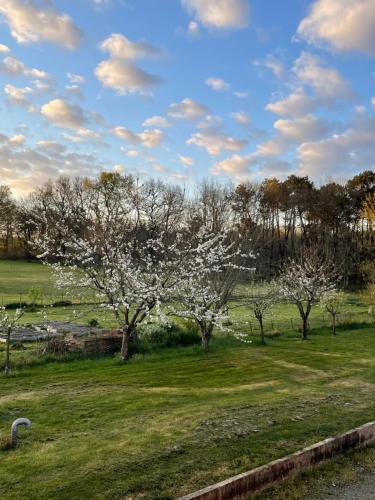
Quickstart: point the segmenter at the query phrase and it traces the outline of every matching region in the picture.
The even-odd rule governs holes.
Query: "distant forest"
[[[342,184],[330,182],[318,187],[309,178],[290,175],[284,182],[272,177],[260,183],[248,182],[237,185],[222,184],[209,180],[198,183],[192,193],[188,193],[181,187],[155,180],[140,181],[130,176],[103,172],[96,180],[62,177],[37,188],[25,198],[17,199],[6,185],[0,186],[0,258],[12,258],[35,259],[37,251],[33,242],[43,224],[53,228],[66,212],[72,213],[85,203],[85,194],[88,185],[96,185],[109,192],[115,188],[125,190],[129,213],[138,217],[144,230],[156,232],[181,227],[191,231],[203,225],[215,233],[225,230],[234,232],[249,243],[256,256],[256,270],[258,278],[268,280],[275,275],[286,258],[299,258],[305,249],[313,248],[333,258],[343,278],[343,286],[361,286],[366,280],[366,275],[375,264],[375,171],[364,171]]]

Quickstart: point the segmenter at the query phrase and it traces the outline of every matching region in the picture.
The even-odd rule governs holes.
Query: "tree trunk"
[[[130,342],[131,332],[127,326],[123,328],[123,332],[121,350],[121,358],[123,362],[127,362],[130,356]]]
[[[7,375],[10,371],[10,345],[11,329],[9,326],[7,330],[6,347],[6,357],[4,371]]]
[[[203,346],[204,350],[207,350],[208,349],[209,343],[212,337],[213,325],[209,324],[210,325],[201,326],[202,348]]]
[[[259,321],[261,337],[261,344],[264,345],[265,345],[265,338],[264,331],[263,318],[259,318],[258,321]]]
[[[332,314],[332,333],[335,337],[336,333],[336,314]]]
[[[307,339],[308,331],[308,318],[307,316],[303,316],[302,321],[302,339],[305,340]]]

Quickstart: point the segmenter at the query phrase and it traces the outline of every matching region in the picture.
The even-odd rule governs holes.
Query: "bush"
[[[97,319],[93,318],[88,321],[88,325],[92,327],[99,327],[99,321]]]
[[[5,305],[5,309],[8,310],[15,310],[21,308],[25,308],[29,305],[25,302],[20,302],[16,303],[10,303]]]
[[[59,300],[61,301],[56,301],[52,304],[54,308],[55,307],[63,307],[72,306],[72,302],[69,300]]]
[[[25,346],[21,343],[23,342],[18,341],[14,341],[11,345],[11,349],[14,350],[25,350]]]
[[[183,326],[174,323],[170,324],[154,323],[145,324],[140,326],[138,331],[139,339],[147,344],[164,347],[186,346],[200,343],[201,339],[197,328],[194,323],[190,322]]]

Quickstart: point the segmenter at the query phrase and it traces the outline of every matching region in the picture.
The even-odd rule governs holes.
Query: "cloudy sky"
[[[291,173],[309,176],[318,182],[331,178],[344,179],[364,169],[375,167],[375,0],[74,0],[0,0],[0,184],[7,184],[22,195],[48,179],[64,174],[93,175],[102,169],[133,173],[139,176],[154,176],[188,185],[198,178],[212,176],[221,180],[255,180],[273,176],[284,178]]]

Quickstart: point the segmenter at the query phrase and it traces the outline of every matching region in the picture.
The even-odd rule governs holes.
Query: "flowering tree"
[[[178,306],[170,306],[170,312],[175,315],[194,320],[199,326],[201,332],[202,346],[207,349],[215,327],[224,329],[224,323],[228,318],[228,303],[236,286],[246,273],[253,270],[246,265],[249,258],[253,257],[251,252],[241,252],[241,241],[236,239],[225,232],[214,235],[203,226],[191,241],[191,247],[185,252],[181,273],[182,278],[177,295]]]
[[[271,284],[265,283],[260,287],[253,289],[246,294],[245,303],[252,313],[259,324],[260,329],[261,341],[263,345],[265,344],[264,317],[268,314],[275,303],[277,299],[277,288],[276,284]]]
[[[321,307],[325,310],[331,315],[332,321],[332,334],[336,335],[337,316],[342,313],[345,302],[345,295],[342,291],[334,290],[330,290],[323,293],[321,299],[320,298]]]
[[[6,355],[4,371],[7,375],[10,371],[10,348],[11,334],[14,328],[23,315],[24,313],[24,309],[20,308],[16,310],[14,314],[10,314],[6,312],[3,306],[0,310],[0,330],[6,333]]]
[[[46,224],[40,225],[47,228],[40,236],[38,243],[41,250],[40,258],[52,267],[58,287],[73,290],[93,290],[99,301],[113,313],[123,334],[121,356],[124,361],[128,360],[131,339],[135,337],[137,325],[157,309],[174,294],[178,281],[178,271],[182,256],[179,236],[162,230],[156,232],[154,219],[150,230],[149,219],[142,212],[142,191],[136,186],[131,178],[125,178],[117,175],[105,174],[96,182],[86,182],[83,196],[66,207],[65,211],[55,223],[53,229],[50,233]]]
[[[302,323],[302,339],[307,339],[308,331],[308,319],[313,306],[317,302],[318,302],[324,293],[334,290],[338,277],[333,265],[330,261],[322,258],[314,253],[310,253],[303,256],[300,261],[289,260],[282,270],[278,280],[279,289],[282,296],[296,305],[300,315]]]

